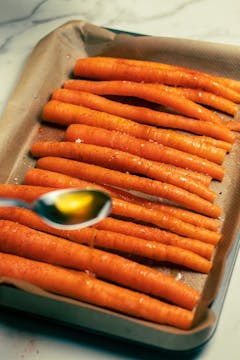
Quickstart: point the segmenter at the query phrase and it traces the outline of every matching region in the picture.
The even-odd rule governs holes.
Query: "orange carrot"
[[[152,144],[154,152],[147,151],[143,149],[149,148],[149,142],[148,141],[140,140],[136,138],[122,133],[120,137],[118,132],[92,126],[85,125],[71,124],[67,129],[65,135],[65,140],[74,142],[79,143],[84,143],[97,145],[111,148],[117,150],[127,151],[127,152],[141,157],[147,159],[168,164],[170,163],[170,160],[165,159],[165,157],[161,156],[161,151],[162,147],[152,143],[150,145],[150,148]],[[190,178],[206,186],[209,186],[211,182],[211,177],[205,174],[175,166],[175,173],[177,173],[181,176]],[[179,163],[175,163],[179,165]]]
[[[113,212],[117,215],[125,218],[136,219],[143,222],[156,225],[163,229],[172,231],[174,233],[192,238],[215,245],[219,243],[221,236],[219,233],[195,226],[189,223],[184,222],[178,218],[163,211],[147,208],[137,204],[127,202],[119,199],[118,201],[114,201],[113,206]]]
[[[187,223],[172,215],[162,209],[162,211],[149,208],[143,206],[118,199],[114,199],[112,212],[116,215],[127,217],[157,225],[164,229],[170,230],[175,233],[209,243],[216,245],[220,240],[221,234],[201,227],[195,226],[191,223]],[[8,184],[0,184],[0,196],[10,197],[17,197],[20,199],[31,202],[43,193],[43,187],[39,186]],[[57,172],[55,178],[55,183],[57,184],[59,175]],[[47,186],[45,192],[50,191]],[[186,210],[178,209],[181,212]],[[54,187],[51,188],[53,191]]]
[[[200,120],[214,123],[219,124],[223,124],[223,122],[219,116],[210,110],[194,102],[176,94],[172,92],[166,92],[164,87],[160,87],[150,86],[148,84],[122,80],[93,81],[85,81],[85,89],[81,89],[86,91],[91,92],[98,94],[111,95],[116,95],[136,97],[142,99],[161,105],[172,109],[180,114],[193,118]],[[67,88],[67,83],[65,83],[63,87]],[[94,87],[94,90],[90,89]]]
[[[111,284],[93,277],[81,272],[68,269],[58,266],[44,263],[9,254],[0,253],[0,275],[16,279],[24,280],[53,293],[72,298],[109,309],[117,311],[128,315],[162,324],[167,324],[179,328],[188,329],[192,326],[194,313],[190,311],[177,306],[171,305],[146,295]]]
[[[130,105],[107,99],[101,96],[96,95],[96,94],[78,90],[70,90],[71,86],[79,85],[79,87],[84,89],[84,80],[69,80],[65,82],[66,89],[55,89],[52,95],[52,99],[88,107],[95,110],[107,112],[121,117],[125,117],[134,121],[150,125],[178,129],[188,131],[196,134],[209,136],[224,141],[223,145],[229,149],[229,145],[225,145],[225,142],[233,143],[235,141],[236,137],[231,131],[226,129],[226,127],[204,121],[189,118],[165,112],[153,110],[146,107]],[[83,81],[82,87],[81,85],[81,81]]]
[[[198,103],[204,105],[206,105],[213,108],[234,116],[237,112],[238,108],[237,104],[229,100],[211,93],[197,89],[175,87],[165,86],[163,90],[178,94],[179,95],[185,97],[190,100]],[[156,85],[156,90],[158,86],[163,86],[161,85]]]
[[[214,250],[214,246],[197,240],[183,237],[177,235],[157,228],[138,224],[109,217],[106,218],[91,228],[66,231],[61,229],[57,229],[48,225],[35,213],[27,209],[15,207],[0,207],[0,219],[13,221],[29,227],[55,235],[63,237],[70,240],[84,243],[88,238],[88,244],[96,246],[110,248],[111,243],[105,244],[105,235],[109,236],[107,232],[111,234],[116,241],[114,244],[114,248],[116,248],[116,243],[118,243],[118,236],[127,235],[132,238],[132,237],[160,243],[177,247],[191,251],[209,260],[212,258]],[[100,231],[94,230],[96,229],[100,229]]]
[[[147,194],[163,198],[182,205],[203,214],[217,219],[221,213],[220,207],[205,200],[196,195],[172,185],[155,180],[148,179],[140,176],[132,175],[118,171],[109,169],[95,165],[80,162],[80,161],[71,160],[57,157],[46,157],[38,159],[37,166],[46,170],[55,171],[85,180],[89,181],[93,181],[97,183],[110,185],[125,189],[138,191]]]
[[[181,86],[193,88],[199,88],[211,92],[235,102],[240,102],[240,94],[233,90],[223,85],[218,81],[198,72],[193,74],[177,69],[174,70],[150,67],[146,67],[135,65],[129,65],[118,61],[118,59],[102,57],[92,57],[90,58],[83,58],[76,61],[74,69],[74,75],[84,77],[90,78],[111,80],[115,79],[120,80],[129,80],[141,82],[140,81],[158,83],[163,83],[168,85]]]
[[[129,201],[125,201],[121,199],[115,199],[114,197],[113,201],[112,214],[118,215],[160,226],[162,229],[166,229],[178,234],[196,239],[216,245],[220,241],[221,235],[215,231],[211,231],[202,227],[194,226],[193,224],[182,221],[180,214],[183,210],[183,216],[187,217],[186,212],[184,215],[185,210],[178,209],[178,218],[171,213],[171,209],[169,212],[165,212],[165,208],[164,204],[161,211],[160,208],[157,210],[153,208],[147,208],[138,204],[130,203]],[[57,184],[59,175],[57,172],[56,174],[52,173],[51,179],[52,183]],[[191,213],[188,214],[189,218],[191,218]],[[24,200],[24,192],[22,195]],[[9,192],[11,195],[11,190]]]
[[[142,201],[138,196],[133,199],[130,201],[138,205],[142,205],[147,208],[150,209],[159,211],[163,211],[167,214],[175,217],[185,222],[204,228],[214,231],[218,231],[219,227],[219,220],[207,217],[200,214],[177,207],[165,204],[158,202],[150,201],[146,200]]]
[[[67,141],[58,142],[38,142],[33,144],[31,148],[31,152],[34,157],[40,157],[51,156],[62,157],[98,165],[123,172],[129,172],[135,174],[140,174],[148,177],[152,179],[162,181],[177,186],[195,194],[211,202],[215,200],[216,196],[215,192],[203,185],[179,174],[175,171],[175,167],[167,164],[151,161],[129,153],[120,151],[116,151],[111,148],[81,143],[65,142]]]
[[[211,74],[191,68],[164,63],[153,61],[130,59],[118,58],[117,61],[126,64],[130,65],[134,65],[160,68],[170,70],[180,70],[193,74],[198,74],[209,77],[210,78],[214,81],[215,81],[219,82],[235,91],[240,92],[240,81],[230,78],[226,78],[224,77]]]
[[[172,277],[163,273],[117,255],[71,242],[62,238],[32,229],[20,224],[5,220],[0,220],[0,251],[10,253],[31,259],[51,263],[49,264],[61,265],[79,270],[87,270],[97,275],[97,277],[109,280],[114,282],[170,301],[178,305],[191,309],[194,307],[199,299],[199,292],[188,286],[176,280]]]
[[[187,154],[177,150],[148,141],[136,138],[123,133],[119,134],[119,132],[95,127],[79,125],[80,124],[72,124],[67,128],[65,139],[68,141],[84,142],[96,145],[108,147],[115,149],[124,151],[147,159],[170,164],[206,174],[222,181],[224,174],[224,168],[221,166],[200,158],[193,155]]]
[[[205,258],[193,252],[193,251],[178,247],[174,245],[168,245],[160,243],[160,242],[144,240],[143,239],[111,231],[99,230],[92,228],[87,228],[76,231],[72,234],[68,231],[59,231],[51,230],[47,227],[48,232],[74,241],[82,244],[86,244],[97,248],[109,250],[119,251],[124,254],[135,255],[161,262],[167,262],[186,267],[198,272],[207,273],[211,270],[211,262]],[[37,230],[45,231],[45,226],[43,227],[38,221],[37,226]],[[26,215],[30,216],[33,214],[27,213]]]
[[[90,188],[94,188],[106,191],[113,197],[113,202],[115,202],[118,198],[128,202],[137,204],[147,208],[161,211],[174,216],[185,222],[214,231],[218,231],[219,225],[219,221],[187,210],[146,199],[142,197],[134,195],[126,191],[121,191],[118,189],[108,186],[101,186],[95,183],[86,181],[56,172],[49,171],[37,168],[30,168],[25,175],[24,183],[28,185],[41,186],[49,186],[57,188],[75,187]],[[114,214],[113,209],[112,210],[112,214]]]
[[[147,125],[140,124],[127,119],[118,117],[104,112],[101,112],[77,105],[51,100],[44,107],[42,116],[44,121],[55,123],[66,126],[75,123],[80,123],[105,128],[111,130],[116,130],[140,138],[157,142],[163,145],[170,146],[176,149],[195,154],[215,162],[220,163],[224,160],[226,154],[226,150],[214,147],[200,140],[202,138],[195,136],[181,134],[170,130],[157,128]]]
[[[238,121],[226,121],[226,124],[227,128],[231,129],[229,130],[238,131],[239,133],[240,129],[240,122]]]
[[[93,226],[97,229],[103,230],[110,231],[140,238],[151,241],[159,242],[168,245],[172,245],[192,251],[208,259],[211,259],[214,249],[214,245],[193,239],[184,237],[165,231],[161,230],[157,228],[139,224],[132,222],[121,220],[109,217],[108,217],[103,220],[97,224]]]
[[[140,256],[145,258],[154,260],[158,262],[167,262],[185,267],[201,273],[209,273],[212,265],[210,261],[192,251],[177,247],[178,246],[163,244],[159,242],[145,240],[135,237],[111,231],[98,230],[93,228],[85,228],[77,233],[77,236],[70,236],[72,240],[82,244],[92,245],[96,248],[109,250],[120,251],[120,253]]]
[[[0,184],[0,197],[5,197],[20,199],[24,200],[27,202],[33,202],[37,198],[42,195],[49,191],[52,191],[56,189],[54,187],[36,186],[25,185],[9,184]]]

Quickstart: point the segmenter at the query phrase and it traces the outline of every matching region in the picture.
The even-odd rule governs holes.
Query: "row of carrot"
[[[56,89],[43,110],[43,120],[67,127],[63,142],[37,142],[30,147],[32,155],[37,158],[37,167],[27,170],[24,185],[0,185],[0,196],[21,198],[31,202],[43,193],[52,189],[66,187],[88,187],[99,188],[109,192],[114,202],[110,216],[91,228],[70,231],[56,230],[46,225],[35,215],[28,210],[0,208],[0,249],[2,262],[11,263],[12,267],[1,265],[0,270],[2,275],[20,277],[53,292],[75,298],[149,320],[188,329],[193,325],[194,311],[200,299],[200,292],[188,285],[135,260],[128,259],[128,254],[153,261],[172,263],[206,274],[211,271],[215,250],[221,238],[218,219],[221,214],[221,208],[215,204],[216,194],[209,187],[212,179],[222,181],[225,171],[222,163],[236,140],[236,134],[229,129],[239,130],[233,121],[224,122],[215,112],[196,103],[202,103],[235,116],[237,110],[238,95],[237,82],[212,76],[184,68],[172,68],[163,64],[111,58],[91,58],[77,60],[74,70],[75,75],[99,80],[67,80],[62,89]],[[101,95],[133,96],[168,107],[182,114],[180,115],[110,100]],[[38,268],[49,275],[49,281],[38,274]],[[95,292],[105,288],[107,296]],[[186,88],[186,84],[198,88],[190,90]],[[82,291],[76,289],[77,283],[81,283]],[[184,130],[184,134],[168,128]],[[154,196],[149,199],[139,193]],[[210,95],[209,90],[218,92]],[[120,300],[127,298],[129,303]],[[133,189],[138,195],[131,194]],[[166,204],[161,199],[171,202]],[[84,274],[78,270],[89,272]],[[66,279],[61,282],[62,275]]]

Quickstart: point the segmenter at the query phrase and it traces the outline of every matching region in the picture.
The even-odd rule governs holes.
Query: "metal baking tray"
[[[192,67],[225,76],[237,78],[237,69],[240,59],[240,48],[190,40],[154,37],[101,28],[83,21],[71,21],[58,28],[41,40],[36,46],[29,58],[18,84],[9,101],[0,123],[0,159],[1,165],[0,182],[21,183],[27,169],[35,164],[29,153],[30,144],[37,139],[61,139],[62,131],[41,125],[41,109],[49,98],[54,88],[60,87],[65,79],[71,76],[73,65],[78,57],[98,55],[127,57],[155,60]],[[200,288],[203,294],[198,311],[204,312],[204,316],[189,332],[137,319],[91,305],[51,294],[24,282],[0,278],[0,305],[50,319],[68,325],[160,349],[176,351],[190,351],[204,345],[211,337],[216,329],[224,302],[240,243],[239,226],[240,202],[239,196],[240,164],[237,160],[240,149],[239,140],[225,162],[227,173],[222,184],[212,184],[219,195],[217,200],[224,210],[224,218],[222,222],[223,239],[215,254],[213,271],[208,275],[196,274],[189,271],[182,272],[186,281]]]

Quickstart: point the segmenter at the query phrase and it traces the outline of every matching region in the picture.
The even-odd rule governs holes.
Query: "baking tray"
[[[61,139],[63,134],[62,130],[46,125],[41,125],[41,110],[51,95],[54,88],[61,86],[64,80],[71,76],[73,66],[77,58],[97,55],[125,57],[159,61],[191,67],[215,74],[237,78],[240,55],[240,47],[181,39],[144,36],[101,28],[83,21],[71,21],[58,28],[45,37],[37,44],[29,58],[19,81],[8,103],[0,123],[0,159],[1,165],[0,182],[21,183],[27,169],[36,163],[29,154],[30,145],[34,140]],[[112,336],[152,347],[175,351],[189,351],[200,347],[209,340],[216,329],[238,251],[239,245],[240,201],[239,196],[240,164],[238,160],[240,149],[240,144],[238,140],[225,162],[227,172],[222,183],[213,182],[212,186],[218,194],[217,202],[223,209],[222,228],[223,238],[215,254],[213,268],[209,276],[179,269],[170,269],[177,275],[181,274],[182,280],[201,290],[202,297],[197,310],[196,323],[191,330],[186,331],[133,318],[94,306],[51,294],[27,283],[4,278],[0,278],[0,305],[38,315],[73,326],[88,329],[108,336]]]

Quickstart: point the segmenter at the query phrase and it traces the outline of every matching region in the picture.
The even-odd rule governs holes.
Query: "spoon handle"
[[[7,207],[22,207],[24,208],[31,209],[31,206],[29,205],[24,201],[16,199],[8,198],[0,198],[0,206]]]

